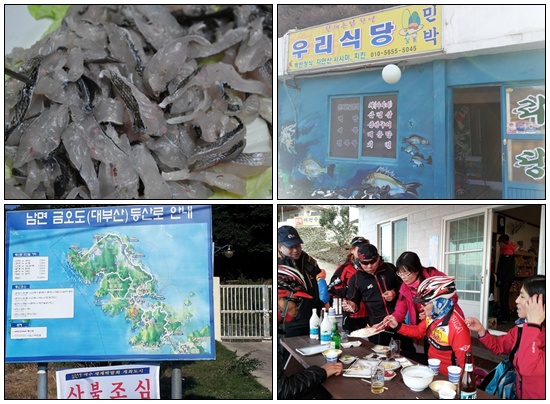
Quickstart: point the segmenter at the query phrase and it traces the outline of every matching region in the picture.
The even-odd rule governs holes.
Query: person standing
[[[383,319],[394,311],[397,295],[402,282],[396,273],[395,265],[384,262],[383,258],[379,255],[377,248],[371,244],[358,244],[356,264],[359,270],[350,278],[346,299],[342,304],[343,309],[352,313],[357,312],[361,301],[363,301],[367,310],[368,322],[370,326],[380,323]],[[391,334],[383,332],[369,338],[370,341],[379,344],[388,345],[392,336]],[[402,339],[402,350],[405,345]]]
[[[278,252],[277,261],[278,265],[285,265],[297,269],[300,274],[304,277],[306,290],[304,291],[313,297],[305,301],[299,309],[296,317],[285,324],[286,335],[290,337],[304,335],[309,335],[309,320],[315,307],[319,314],[324,304],[320,298],[319,290],[317,280],[317,276],[321,271],[315,259],[302,250],[303,241],[294,227],[286,225],[278,228]]]
[[[353,238],[351,241],[348,255],[345,262],[338,267],[331,278],[329,292],[333,297],[337,297],[345,299],[347,294],[349,282],[351,278],[357,271],[356,263],[358,246],[361,244],[368,244],[369,240],[359,236]],[[357,312],[353,313],[342,311],[343,318],[342,327],[348,334],[354,331],[367,326],[368,324],[366,307],[362,299]]]
[[[515,262],[514,253],[517,248],[508,235],[504,234],[499,237],[498,241],[500,248],[500,254],[497,266],[497,285],[499,288],[499,295],[500,315],[498,321],[505,323],[510,322],[509,296],[511,287],[515,277]]]

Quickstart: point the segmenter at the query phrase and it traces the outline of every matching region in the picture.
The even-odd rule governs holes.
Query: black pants
[[[352,332],[359,329],[366,327],[368,324],[368,318],[366,317],[357,318],[353,318],[348,315],[346,316],[344,313],[343,323],[342,327],[346,333],[350,334]]]

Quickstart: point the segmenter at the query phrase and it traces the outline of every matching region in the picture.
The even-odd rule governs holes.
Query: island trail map
[[[215,358],[213,332],[211,211],[209,206],[169,205],[11,212],[7,213],[6,240],[6,362],[121,360],[190,360]]]

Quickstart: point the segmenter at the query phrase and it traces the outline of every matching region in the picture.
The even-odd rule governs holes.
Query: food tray
[[[344,371],[343,376],[346,377],[369,378],[371,378],[371,368],[377,364],[374,362],[363,359],[357,359],[349,368]]]
[[[296,348],[297,352],[304,356],[309,356],[321,353],[326,350],[330,348],[330,344],[320,344],[322,345],[307,346],[309,347],[300,348]]]

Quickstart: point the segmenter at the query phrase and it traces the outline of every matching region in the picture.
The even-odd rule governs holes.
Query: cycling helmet
[[[455,295],[456,289],[454,281],[455,277],[443,276],[436,276],[434,277],[428,278],[422,282],[418,288],[414,301],[416,304],[430,302],[438,298],[443,298],[448,299]]]
[[[300,273],[295,269],[291,267],[282,265],[278,265],[277,283],[278,291],[278,298],[286,298],[297,297],[301,298],[312,299],[312,296],[306,292],[306,288],[305,281],[301,273]]]

